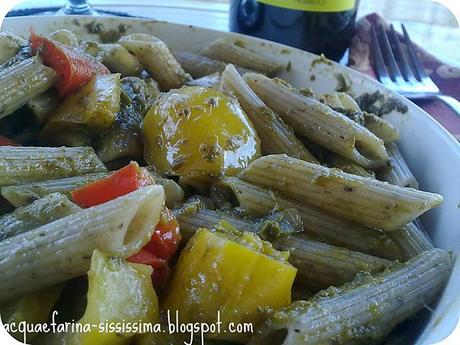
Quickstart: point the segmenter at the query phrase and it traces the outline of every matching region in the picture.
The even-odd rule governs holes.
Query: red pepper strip
[[[152,279],[155,287],[160,288],[164,287],[167,281],[169,273],[169,268],[167,263],[176,251],[179,245],[181,238],[178,222],[173,213],[168,208],[164,207],[162,210],[160,220],[155,229],[151,240],[137,253],[128,258],[128,261],[135,263],[140,263],[152,265],[153,270]]]
[[[156,227],[151,240],[143,248],[158,257],[167,261],[169,261],[176,251],[179,245],[181,238],[179,226],[178,222],[171,210],[165,207],[162,210],[159,224]]]
[[[96,75],[101,74],[110,74],[110,70],[90,55],[84,52],[31,32],[29,39],[33,54],[36,54],[39,50],[44,64],[55,70],[58,76],[58,81],[56,87],[59,95],[63,97],[71,93],[90,80]]]
[[[131,162],[130,164],[113,173],[111,175],[81,187],[75,190],[71,193],[73,202],[82,207],[86,208],[101,204],[136,190],[141,187],[147,185],[152,184],[153,181],[142,171],[136,162]]]
[[[6,137],[0,135],[0,146],[21,146],[10,139]]]

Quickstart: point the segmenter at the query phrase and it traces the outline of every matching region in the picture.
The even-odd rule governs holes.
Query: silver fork
[[[411,40],[403,23],[402,28],[406,50],[404,50],[399,37],[392,24],[389,31],[385,31],[381,25],[375,27],[371,25],[371,48],[374,60],[375,68],[379,81],[388,88],[397,92],[410,99],[426,99],[435,98],[441,100],[452,109],[460,116],[460,102],[450,96],[442,95],[438,87],[427,74],[422,65],[417,55]]]

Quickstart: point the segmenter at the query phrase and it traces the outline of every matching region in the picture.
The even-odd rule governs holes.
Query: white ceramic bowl
[[[313,91],[321,93],[333,91],[337,85],[335,74],[340,72],[351,84],[351,92],[355,95],[378,90],[384,94],[396,98],[408,106],[409,111],[404,114],[393,112],[384,117],[399,129],[402,138],[398,143],[409,165],[420,184],[421,189],[442,194],[445,200],[440,207],[425,214],[422,219],[424,226],[428,230],[437,246],[460,254],[460,145],[444,128],[424,111],[406,99],[385,88],[379,83],[342,65],[318,63],[312,67],[312,62],[317,56],[303,51],[267,41],[240,35],[215,31],[188,26],[148,20],[108,17],[78,17],[36,16],[38,17],[8,18],[3,23],[1,28],[27,37],[30,27],[37,33],[48,34],[57,29],[65,28],[74,32],[80,37],[91,37],[97,41],[97,36],[88,34],[84,24],[96,20],[104,25],[105,29],[117,28],[119,24],[128,24],[128,33],[142,32],[153,34],[166,42],[172,50],[197,52],[215,39],[230,36],[237,37],[247,42],[248,46],[261,53],[272,56],[284,65],[291,64],[290,71],[285,70],[281,76],[297,87],[311,87]],[[460,259],[456,265],[441,300],[430,321],[417,342],[418,345],[438,343],[450,334],[449,339],[453,340],[454,336],[452,332],[459,320],[460,312]],[[310,75],[315,75],[315,81],[310,80]],[[460,333],[458,327],[455,333]]]

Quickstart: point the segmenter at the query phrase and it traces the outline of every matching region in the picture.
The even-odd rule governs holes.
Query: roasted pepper
[[[97,75],[89,82],[83,86],[76,92],[64,99],[63,103],[51,114],[50,119],[44,128],[41,133],[41,139],[44,143],[61,145],[68,144],[69,138],[77,132],[87,133],[93,133],[108,128],[114,123],[117,113],[120,108],[120,74]]]
[[[182,252],[175,269],[173,278],[164,300],[162,308],[166,314],[168,310],[173,319],[177,310],[181,322],[198,322],[211,323],[217,321],[217,314],[219,310],[223,329],[227,329],[230,323],[253,323],[254,330],[265,319],[267,311],[289,305],[291,298],[291,289],[296,273],[296,269],[286,261],[288,253],[275,251],[269,243],[262,240],[252,233],[245,233],[233,234],[218,232],[212,232],[206,229],[201,229],[192,238]],[[217,334],[211,334],[211,338],[244,342],[251,337],[251,333],[239,333],[221,332]]]
[[[223,174],[228,175],[233,175],[248,165],[251,161],[260,156],[260,147],[257,135],[250,121],[235,99],[215,90],[201,87],[183,87],[160,95],[144,119],[143,130],[145,138],[144,157],[147,162],[156,166],[161,173],[176,175],[205,175],[218,176]]]

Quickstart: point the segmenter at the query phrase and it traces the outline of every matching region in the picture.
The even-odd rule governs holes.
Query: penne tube
[[[383,141],[364,127],[312,97],[305,96],[281,80],[271,79],[260,74],[248,73],[244,75],[244,79],[265,104],[282,117],[284,121],[298,132],[314,142],[366,168],[375,168],[383,166],[389,160]]]
[[[312,291],[316,291],[333,286],[338,286],[352,280],[356,274],[362,271],[374,273],[381,271],[392,262],[381,258],[316,241],[305,238],[305,236],[293,235],[291,237],[275,242],[274,246],[277,250],[290,251],[289,262],[297,268],[296,283]]]
[[[24,184],[1,187],[1,195],[10,203],[14,206],[18,207],[26,205],[49,194],[59,192],[70,196],[70,192],[84,185],[100,179],[108,175],[108,172],[100,172],[90,174],[72,177],[53,180],[49,180]]]
[[[424,230],[417,225],[413,221],[404,227],[400,230],[389,233],[389,235],[393,241],[399,248],[403,258],[407,260],[412,258],[416,256],[425,251],[435,248],[431,240]]]
[[[209,75],[196,79],[192,80],[187,83],[187,85],[192,86],[196,86],[210,88],[220,91],[221,81],[221,73],[215,73],[210,75]]]
[[[389,144],[393,143],[399,139],[399,133],[394,126],[389,123],[389,122],[374,114],[363,112],[364,125],[369,131],[373,133],[379,138],[385,142],[385,144]]]
[[[27,206],[20,207],[11,213],[1,216],[0,217],[0,241],[13,236],[23,233],[27,231],[77,212],[81,210],[78,206],[71,202],[65,195],[58,193],[53,193],[35,201]]]
[[[201,78],[215,73],[219,73],[223,72],[228,63],[210,58],[203,55],[196,54],[189,52],[184,52],[175,53],[174,55],[177,60],[184,69],[187,72],[194,78]],[[234,67],[241,73],[251,72],[249,70],[239,66]]]
[[[92,207],[0,242],[0,278],[2,282],[0,286],[0,301],[4,301],[22,294],[33,291],[62,282],[86,273],[90,266],[91,253],[96,249],[115,255],[127,257],[137,252],[144,244],[150,240],[153,231],[159,219],[161,209],[164,203],[164,193],[161,186],[152,186],[141,189],[98,206]]]
[[[46,180],[79,175],[95,172],[105,172],[107,169],[97,156],[91,147],[62,147],[58,148],[50,147],[22,147],[4,146],[0,148],[0,187],[10,185],[15,185],[23,183]]]
[[[65,29],[61,29],[53,32],[48,36],[53,40],[68,46],[77,47],[79,44],[78,38],[76,36],[72,31]]]
[[[56,78],[56,73],[50,68],[42,64],[38,58],[29,58],[8,68],[0,72],[0,119],[9,115],[31,100],[52,87]]]
[[[283,155],[272,155],[262,157],[254,161],[237,176],[248,182],[276,190],[288,198],[307,203],[332,214],[346,218],[374,228],[390,231],[397,230],[432,208],[438,206],[443,200],[441,195],[398,186],[372,179],[349,174],[336,169],[332,169]]]
[[[142,67],[139,61],[135,56],[128,52],[128,50],[120,44],[115,43],[113,44],[100,44],[99,46],[101,53],[102,58],[102,62],[109,68],[112,73],[119,73],[123,76],[133,76],[138,75]]]
[[[220,185],[226,187],[232,193],[231,198],[236,201],[239,211],[245,215],[256,216],[262,216],[274,209],[281,209],[292,208],[298,210],[304,225],[304,233],[299,233],[299,237],[309,237],[316,238],[329,244],[392,260],[400,258],[401,254],[398,248],[386,233],[340,217],[335,216],[316,207],[303,202],[288,199],[279,194],[246,182],[238,178],[232,177],[221,178]]]
[[[358,175],[359,176],[371,178],[375,178],[375,173],[372,171],[368,170],[357,164],[345,158],[335,155],[335,157],[333,157],[331,162],[332,166],[350,174]]]
[[[202,55],[216,60],[220,60],[252,70],[271,75],[277,72],[281,68],[281,64],[269,57],[256,53],[242,46],[241,41],[229,39],[218,39],[212,43],[201,52]]]
[[[361,110],[357,102],[349,95],[343,92],[334,92],[330,94],[324,94],[319,97],[320,100],[335,110],[344,114],[364,126],[370,131],[385,142],[385,144],[391,143],[399,139],[399,134],[395,127],[393,127],[390,123],[379,117],[373,114],[362,111]]]
[[[166,91],[175,88],[179,88],[192,78],[186,73],[174,57],[165,43],[152,35],[139,33],[121,37],[118,43],[120,44],[136,57],[158,83],[162,91]]]
[[[22,47],[26,46],[28,42],[24,39],[11,33],[7,32],[0,32],[0,65],[5,63],[14,57]]]
[[[261,141],[261,149],[264,154],[284,153],[290,156],[312,162],[318,162],[314,157],[305,147],[295,135],[293,130],[275,113],[263,103],[260,99],[251,89],[242,78],[234,66],[230,64],[226,68],[222,75],[222,87],[236,96],[243,109],[250,119],[254,126]]]
[[[380,271],[390,264],[388,260],[330,245],[306,238],[302,233],[296,233],[289,236],[282,236],[272,240],[273,245],[277,250],[290,251],[289,262],[298,269],[296,280],[297,284],[305,288],[315,291],[334,285],[340,285],[353,279],[356,274],[361,271],[372,272]],[[237,230],[257,233],[260,228],[257,222],[216,211],[206,209],[202,209],[193,214],[183,214],[178,216],[183,240],[187,241],[201,228],[206,227],[211,228],[223,221],[229,223]]]
[[[48,116],[53,110],[57,108],[59,101],[58,97],[54,90],[50,90],[45,92],[27,102],[27,106],[32,110],[38,123],[42,125],[46,123]]]
[[[404,187],[419,188],[418,182],[405,161],[396,143],[392,143],[394,144],[387,145],[387,151],[389,155],[389,160],[388,165],[381,170],[378,174],[379,179],[383,180],[391,184],[392,184]]]
[[[260,328],[249,344],[254,345],[268,345],[272,344],[283,345],[309,344],[313,345],[326,344],[380,344],[385,336],[389,334],[394,327],[411,316],[431,302],[443,287],[449,276],[452,264],[452,260],[450,254],[440,249],[435,249],[425,252],[404,264],[396,264],[387,270],[374,276],[369,275],[361,275],[351,282],[341,287],[333,287],[319,293],[310,300],[296,302],[289,307],[277,311],[271,315],[264,326]]]

